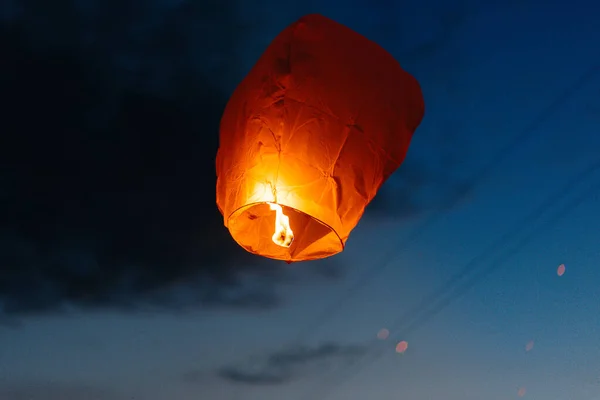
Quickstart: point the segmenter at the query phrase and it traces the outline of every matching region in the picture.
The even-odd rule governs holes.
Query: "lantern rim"
[[[235,242],[247,251],[253,254],[277,260],[289,262],[310,261],[331,257],[341,252],[345,249],[345,242],[334,228],[320,219],[297,208],[285,204],[272,201],[258,201],[245,204],[232,211],[225,220],[225,224]],[[254,250],[249,244],[242,242],[239,238],[240,235],[232,231],[232,224],[245,212],[255,207],[270,204],[276,204],[280,205],[288,216],[290,212],[303,216],[304,218],[320,225],[327,230],[329,234],[333,234],[336,240],[336,247],[330,251],[314,253],[295,257],[287,252],[282,251],[282,254],[265,253],[260,251]]]

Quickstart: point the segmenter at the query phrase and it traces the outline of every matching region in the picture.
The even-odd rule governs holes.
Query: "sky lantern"
[[[217,175],[217,205],[234,240],[247,251],[265,257],[292,262],[325,258],[341,252],[351,232],[382,184],[403,162],[413,134],[424,116],[424,103],[419,83],[382,47],[339,23],[320,15],[313,14],[306,16],[289,26],[276,37],[232,94],[221,119],[220,140],[216,163]]]

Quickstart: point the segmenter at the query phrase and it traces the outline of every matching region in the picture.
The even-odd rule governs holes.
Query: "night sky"
[[[502,400],[515,398],[554,400],[600,400],[600,23],[600,6],[591,1],[414,1],[305,1],[292,5],[272,1],[74,0],[4,0],[0,14],[0,400],[399,400]],[[303,15],[314,11],[335,19],[384,46],[422,84],[427,115],[415,135],[404,164],[384,186],[349,239],[345,252],[329,259],[289,265],[251,255],[234,244],[215,205],[215,162],[220,117],[229,95],[277,33]],[[402,354],[394,350],[401,340],[409,345]]]

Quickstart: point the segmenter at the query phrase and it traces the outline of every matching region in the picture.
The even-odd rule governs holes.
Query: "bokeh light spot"
[[[408,343],[405,341],[400,341],[396,346],[396,352],[401,354],[405,352],[406,351],[408,347]]]
[[[529,341],[526,345],[525,350],[527,351],[531,351],[533,349],[534,345],[534,341],[533,340]]]
[[[377,337],[378,339],[383,340],[387,339],[389,336],[389,330],[385,328],[383,328],[378,332]]]

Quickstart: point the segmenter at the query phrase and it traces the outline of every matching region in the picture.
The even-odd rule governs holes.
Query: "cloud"
[[[429,211],[443,211],[459,204],[469,195],[471,187],[467,179],[458,179],[449,175],[447,171],[431,169],[425,162],[415,161],[409,161],[400,167],[399,171],[382,187],[381,192],[371,203],[368,207],[369,215],[376,217],[411,218],[418,217]]]
[[[285,383],[310,373],[320,372],[355,361],[358,357],[362,356],[365,350],[363,346],[328,343],[313,347],[296,347],[274,352],[258,359],[241,365],[227,366],[218,370],[218,376],[225,380],[236,383],[255,385],[276,385]]]
[[[368,207],[369,215],[397,218],[414,218],[431,211],[444,211],[460,204],[469,197],[472,187],[472,165],[467,160],[473,159],[469,154],[476,154],[470,149],[471,144],[463,134],[464,128],[461,123],[449,117],[442,116],[439,121],[432,121],[427,128],[416,132],[410,149],[406,159],[395,174],[383,185],[378,194]]]
[[[196,73],[185,66],[197,64],[184,37],[173,37],[187,29],[176,22],[193,23],[184,11],[202,12],[187,2],[178,11],[143,5],[134,15],[146,15],[146,20],[110,20],[116,35],[103,34],[100,29],[107,20],[103,12],[118,6],[113,1],[95,11],[99,21],[75,35],[70,24],[59,15],[78,13],[63,1],[51,18],[40,21],[26,12],[1,31],[0,39],[7,62],[2,64],[2,75],[11,77],[1,94],[4,102],[2,129],[10,138],[9,146],[2,146],[2,158],[6,163],[0,174],[0,194],[3,206],[0,230],[0,305],[6,314],[53,311],[67,303],[82,306],[105,306],[127,308],[138,302],[156,303],[159,299],[175,304],[167,289],[192,280],[207,289],[193,301],[211,304],[264,308],[275,304],[269,294],[248,290],[240,280],[240,272],[262,274],[268,267],[241,249],[230,239],[214,203],[215,160],[219,120],[226,98],[216,82],[201,76],[211,71],[207,67]],[[220,42],[217,31],[213,37],[202,39],[213,44],[211,48],[199,48],[209,56],[218,42],[227,50],[230,38],[225,34]],[[157,28],[126,35],[129,22]],[[233,29],[225,11],[219,14],[224,29]],[[91,38],[84,50],[80,41],[87,36]],[[126,54],[134,65],[122,65]],[[155,85],[161,79],[168,90]],[[163,36],[160,41],[154,40],[159,31]],[[130,4],[119,2],[125,11]],[[170,60],[165,66],[156,60]]]
[[[292,379],[290,372],[282,370],[278,371],[267,370],[253,371],[241,371],[241,370],[225,368],[218,373],[220,377],[231,382],[254,385],[276,385],[286,383]]]
[[[70,307],[109,308],[130,311],[141,307],[179,309],[197,305],[268,310],[282,303],[275,285],[290,279],[280,263],[263,260],[244,251],[232,241],[215,206],[215,158],[220,118],[235,71],[239,35],[234,5],[192,2],[141,1],[73,2],[62,1],[47,10],[46,18],[38,19],[38,0],[23,0],[0,29],[3,58],[0,74],[9,77],[0,94],[3,105],[2,130],[10,141],[0,149],[4,164],[0,172],[0,314],[13,315],[62,311]],[[384,190],[371,210],[393,211],[403,216],[416,214],[429,205],[419,197],[425,181],[431,185],[441,182],[419,167],[405,170],[396,189]],[[340,270],[334,262],[303,268],[309,278],[337,278]],[[245,27],[245,38],[253,32]]]
[[[3,400],[58,400],[75,399],[98,400],[125,400],[126,396],[114,392],[108,389],[89,385],[64,383],[23,382],[10,385],[0,385],[0,398]]]

